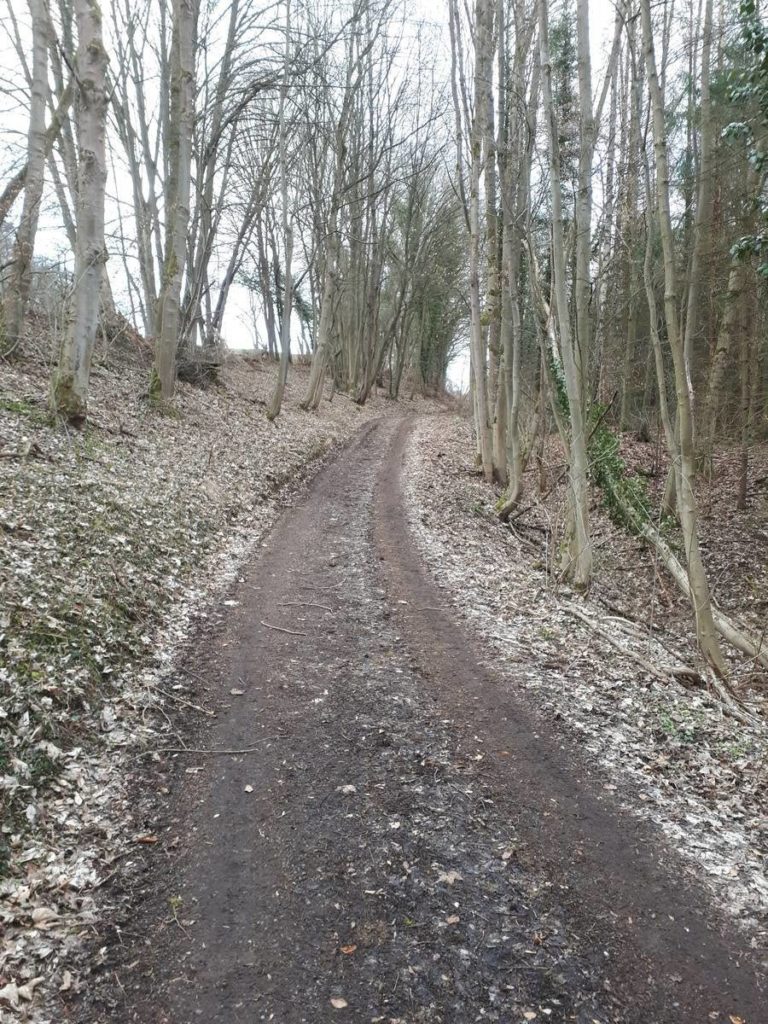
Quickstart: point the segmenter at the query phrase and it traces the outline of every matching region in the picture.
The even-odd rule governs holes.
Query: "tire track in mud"
[[[411,645],[428,671],[443,707],[486,743],[493,766],[494,783],[507,803],[526,851],[526,863],[560,888],[575,930],[598,936],[605,948],[605,982],[637,1021],[745,1021],[752,1024],[768,1020],[768,1002],[744,938],[713,909],[706,892],[689,882],[683,867],[652,826],[633,817],[603,791],[602,781],[593,778],[572,741],[552,732],[552,725],[539,718],[524,696],[514,694],[514,680],[496,677],[484,667],[468,636],[445,606],[441,591],[428,575],[409,531],[401,481],[406,447],[412,423],[402,422],[379,478],[375,534],[390,588],[408,602],[404,625]]]
[[[217,702],[217,715],[187,734],[190,748],[254,751],[243,755],[176,755],[136,780],[143,814],[161,840],[148,850],[116,943],[104,931],[94,948],[107,947],[85,1001],[61,1004],[65,1020],[151,1024],[255,1024],[319,1024],[332,1021],[464,1024],[479,1020],[515,1024],[528,1020],[606,1024],[727,1023],[729,1012],[759,1024],[759,995],[746,965],[734,968],[732,946],[706,927],[706,917],[679,905],[702,899],[657,865],[653,837],[592,794],[591,785],[556,739],[537,737],[506,691],[486,674],[422,567],[407,529],[399,480],[409,422],[392,418],[368,426],[283,517],[229,598],[237,602],[225,624],[198,638],[186,669],[207,682],[199,697]]]

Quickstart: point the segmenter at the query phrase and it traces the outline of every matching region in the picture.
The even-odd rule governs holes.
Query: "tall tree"
[[[589,510],[587,440],[583,401],[584,391],[576,345],[572,332],[566,280],[567,266],[565,246],[558,119],[552,89],[552,71],[549,47],[548,0],[538,0],[539,39],[542,83],[543,108],[547,129],[547,148],[552,214],[551,264],[555,314],[570,426],[569,491],[570,524],[565,569],[567,575],[577,587],[585,587],[589,584],[592,568],[592,545],[589,526]]]
[[[105,190],[107,177],[106,150],[106,119],[107,107],[106,76],[108,60],[103,41],[101,10],[96,0],[75,0],[78,42],[76,61],[77,150],[78,168],[74,281],[66,327],[52,384],[51,403],[54,411],[72,422],[80,422],[85,418],[91,361],[98,322],[102,281],[106,260],[104,233]]]
[[[165,257],[161,287],[158,299],[156,323],[155,358],[150,393],[165,400],[171,398],[174,392],[176,375],[176,361],[181,323],[181,293],[187,259],[187,231],[190,215],[193,134],[195,121],[195,74],[197,11],[197,0],[172,0],[173,24],[172,32],[168,161],[169,165],[165,191]]]
[[[287,166],[287,117],[286,108],[289,76],[291,41],[291,0],[286,0],[285,27],[285,51],[283,77],[280,88],[278,122],[279,169],[281,198],[281,213],[285,256],[283,301],[282,308],[280,345],[281,343],[280,365],[277,383],[267,413],[269,419],[273,420],[280,414],[288,373],[291,342],[291,319],[293,307],[293,271],[292,267],[293,247],[293,233],[292,212],[289,206],[288,171]]]
[[[679,440],[675,470],[678,509],[682,531],[698,640],[702,652],[713,669],[719,674],[725,674],[725,666],[713,618],[709,586],[700,551],[698,531],[698,513],[695,492],[695,463],[693,409],[689,368],[679,323],[676,255],[671,213],[669,164],[663,96],[657,69],[650,0],[640,0],[640,6],[646,71],[650,96],[656,169],[658,216],[664,264],[667,339],[673,361],[677,407],[677,432]]]
[[[41,204],[43,198],[46,155],[46,134],[45,117],[48,82],[48,55],[50,43],[49,19],[45,0],[28,0],[32,23],[32,57],[30,107],[27,140],[27,158],[24,179],[23,207],[13,246],[11,273],[5,287],[2,330],[0,334],[0,349],[7,353],[13,352],[19,344],[32,282],[32,263]]]

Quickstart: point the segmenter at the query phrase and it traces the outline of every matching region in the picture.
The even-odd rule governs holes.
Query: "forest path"
[[[319,1023],[331,1021],[469,1024],[473,1021],[665,1024],[766,1024],[768,1011],[739,942],[716,917],[702,892],[692,889],[654,831],[622,810],[561,736],[549,735],[521,699],[485,670],[424,569],[408,532],[400,475],[410,420],[387,418],[363,428],[349,448],[317,476],[304,500],[286,513],[230,597],[237,602],[225,624],[199,640],[187,671],[202,679],[217,701],[217,718],[204,718],[190,747],[244,754],[184,753],[155,766],[152,785],[172,793],[146,805],[147,823],[161,840],[145,853],[148,869],[131,918],[107,957],[104,983],[69,1019],[157,1024]]]

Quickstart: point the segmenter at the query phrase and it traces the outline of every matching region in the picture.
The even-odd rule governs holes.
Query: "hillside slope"
[[[94,371],[90,423],[84,432],[67,432],[49,423],[46,406],[47,373],[43,364],[31,362],[0,367],[0,586],[3,595],[0,634],[0,920],[0,1005],[25,1013],[37,987],[78,985],[67,958],[94,920],[99,886],[130,858],[131,844],[151,841],[132,820],[124,784],[137,748],[173,746],[166,707],[187,707],[191,702],[173,672],[174,656],[194,627],[228,614],[221,595],[295,490],[325,456],[349,439],[362,423],[393,408],[390,402],[374,400],[362,409],[340,394],[314,414],[298,409],[307,374],[300,366],[292,371],[283,413],[276,423],[267,422],[263,409],[274,382],[275,367],[257,360],[232,359],[224,368],[220,385],[204,391],[181,384],[171,415],[158,413],[145,399],[146,373],[132,366]]]

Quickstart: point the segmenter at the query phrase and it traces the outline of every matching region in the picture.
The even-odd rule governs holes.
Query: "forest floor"
[[[421,522],[426,512],[408,501],[433,456],[433,436],[450,439],[452,417],[422,417],[409,446],[410,422],[394,415],[365,426],[346,453],[319,474],[304,497],[287,513],[227,593],[229,615],[207,625],[179,663],[175,679],[187,682],[190,707],[173,720],[180,739],[150,753],[155,763],[136,768],[130,791],[138,842],[133,859],[104,888],[101,924],[94,922],[90,966],[78,992],[59,993],[50,1019],[85,1022],[318,1022],[336,1019],[389,1022],[548,1021],[607,1022],[760,1022],[764,1002],[756,980],[758,957],[652,823],[624,807],[617,773],[593,765],[587,752],[499,666],[484,667],[473,629],[463,627],[452,605],[462,594],[427,575],[408,524],[408,509]]]
[[[25,616],[50,615],[55,636],[72,620],[95,625],[77,647],[52,648],[13,694],[6,734],[18,831],[4,834],[10,854],[2,895],[0,1002],[18,1021],[158,1024],[355,1021],[450,1024],[540,1021],[610,1024],[764,1024],[765,912],[765,737],[729,720],[706,692],[659,684],[573,617],[569,606],[600,616],[600,590],[587,602],[550,583],[539,554],[492,516],[495,494],[474,475],[469,427],[451,414],[409,417],[387,402],[360,411],[342,398],[310,418],[291,408],[277,429],[263,422],[257,368],[240,365],[218,393],[182,389],[179,421],[148,417],[132,378],[118,397],[111,379],[95,407],[96,438],[65,439],[47,428],[32,395],[10,413],[11,490],[2,502],[7,580],[21,579],[5,646],[16,659],[29,648]],[[617,574],[622,540],[605,541],[604,585],[629,616],[630,587],[642,583],[642,556],[630,540],[633,572],[623,586]],[[280,484],[361,425],[342,457],[331,461],[279,516],[288,495]],[[119,664],[86,681],[73,671],[97,635]],[[663,641],[680,661],[693,656],[684,616],[668,609]],[[139,625],[125,627],[101,589],[130,581],[121,604],[139,609]],[[86,526],[114,512],[126,513],[89,554]],[[612,629],[648,656],[664,656],[620,621],[612,608]],[[68,618],[47,593],[23,590],[45,584],[77,608]],[[759,680],[749,679],[744,698],[761,713]],[[52,763],[39,775],[29,764],[40,750]],[[18,702],[37,685],[41,691],[27,712]],[[122,648],[104,632],[126,628]],[[57,507],[76,508],[59,526]]]
[[[306,383],[306,369],[294,366],[281,418],[271,425],[263,412],[275,381],[275,367],[260,360],[230,359],[218,386],[203,390],[181,384],[170,414],[160,414],[146,399],[148,370],[123,354],[112,364],[93,367],[88,429],[69,433],[51,425],[46,412],[48,372],[42,357],[0,367],[0,888],[0,1013],[39,1014],[38,1004],[49,991],[75,992],[79,985],[76,962],[84,941],[100,920],[103,891],[110,878],[128,869],[144,838],[130,811],[128,784],[138,749],[175,743],[174,711],[192,706],[189,683],[174,674],[178,651],[191,635],[230,614],[222,593],[317,466],[389,403],[377,399],[362,409],[341,395],[312,415],[297,408]]]
[[[660,678],[637,663],[637,655],[661,674],[676,664],[700,669],[690,607],[648,548],[612,522],[594,493],[591,511],[595,548],[594,580],[588,600],[572,592],[552,575],[565,503],[565,484],[553,487],[563,468],[556,443],[545,453],[545,503],[537,500],[537,471],[527,472],[523,514],[507,527],[500,523],[494,509],[498,491],[484,484],[475,470],[471,425],[455,416],[437,423],[421,419],[408,455],[409,518],[422,556],[449,597],[456,613],[480,640],[486,662],[513,678],[515,691],[534,703],[545,720],[578,744],[589,763],[604,774],[606,786],[631,812],[654,823],[723,910],[743,925],[745,941],[768,963],[768,674],[726,646],[734,688],[745,708],[758,723],[754,728],[729,716],[718,699],[689,678]],[[768,633],[768,446],[755,450],[748,510],[735,513],[731,462],[723,452],[715,479],[700,484],[702,548],[716,599],[724,610],[746,624],[755,637]],[[626,439],[622,453],[630,470],[657,468],[651,479],[658,493],[666,470],[656,448]]]

